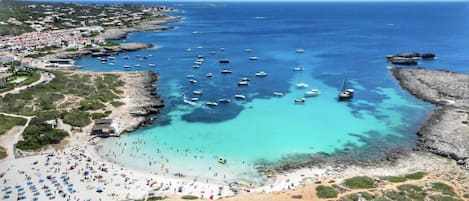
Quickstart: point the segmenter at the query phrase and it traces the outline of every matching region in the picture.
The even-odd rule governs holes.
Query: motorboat
[[[246,51],[244,52],[252,52],[252,49],[248,48],[244,50]]]
[[[194,79],[190,79],[189,82],[194,84],[197,83],[197,80]]]
[[[253,57],[249,57],[249,60],[258,60],[259,58],[255,56],[251,56]]]
[[[204,93],[200,90],[194,90],[193,93],[195,95],[201,95]]]
[[[129,65],[124,65],[123,67],[127,69],[131,68],[131,66]]]
[[[231,74],[232,72],[232,71],[228,69],[224,69],[220,71],[222,74]]]
[[[108,59],[113,60],[117,59],[116,58],[112,56],[109,56]]]
[[[196,64],[195,64],[191,67],[196,68],[200,68],[200,65]]]
[[[193,31],[192,34],[199,34],[199,32],[197,31]]]
[[[304,94],[304,97],[312,97],[316,96],[320,94],[320,91],[317,89],[311,89],[310,91],[306,91]]]
[[[204,48],[202,47],[204,46],[198,46],[195,48],[200,49]]]
[[[123,57],[123,59],[130,59],[128,58],[130,57],[127,56]]]
[[[197,55],[198,59],[203,59],[205,57],[202,55],[198,55],[198,57]]]
[[[299,66],[298,67],[294,67],[293,70],[294,71],[304,71],[304,68]]]
[[[296,53],[304,53],[305,50],[300,48],[298,48],[297,50],[296,48]]]
[[[212,73],[208,73],[207,75],[206,73],[206,77],[212,77],[214,75]]]
[[[218,102],[223,103],[230,103],[231,101],[232,100],[225,98],[221,98],[223,99],[218,99]]]
[[[350,99],[353,98],[354,93],[354,89],[347,89],[343,91],[338,95],[338,100],[341,101],[345,101]]]
[[[204,62],[204,59],[203,58],[199,58],[195,61],[198,62]]]
[[[298,88],[305,88],[309,86],[308,84],[301,82],[302,83],[297,83],[296,86]]]
[[[150,63],[152,64],[148,64],[149,67],[155,67],[157,65]]]
[[[263,77],[267,76],[267,73],[263,71],[259,71],[261,72],[257,72],[255,75],[258,77]]]
[[[305,103],[305,98],[298,98],[300,99],[295,99],[294,102],[296,104],[301,104]]]
[[[140,67],[142,65],[140,64],[135,64],[135,67]]]
[[[216,53],[215,51],[209,51],[208,54],[213,55],[217,54]]]
[[[246,99],[246,96],[238,94],[234,95],[235,99],[239,99],[242,100]]]
[[[192,103],[193,102],[196,102],[200,99],[198,98],[191,98]]]
[[[238,86],[248,86],[249,85],[249,81],[240,81],[239,83],[238,81]]]
[[[193,50],[191,48],[187,48],[186,47],[185,51],[189,52]]]
[[[194,78],[195,76],[191,74],[185,76],[188,78]]]
[[[211,107],[216,106],[219,104],[216,102],[207,102],[206,105],[209,106],[213,106]]]
[[[273,95],[279,97],[285,96],[284,95],[284,94],[280,92],[274,92]]]
[[[107,64],[111,65],[115,65],[115,63],[113,62],[111,62]]]
[[[250,81],[250,78],[248,77],[244,77],[240,80],[243,81]]]
[[[192,63],[195,65],[202,65],[202,62],[200,61],[196,61]]]
[[[228,59],[222,59],[218,62],[221,64],[229,64],[230,62],[230,60]]]

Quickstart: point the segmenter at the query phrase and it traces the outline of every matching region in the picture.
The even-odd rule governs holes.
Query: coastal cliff
[[[415,96],[423,100],[431,103],[437,106],[430,116],[428,120],[418,131],[419,139],[417,145],[416,150],[426,150],[436,154],[456,160],[458,164],[469,170],[469,145],[466,140],[469,140],[469,127],[468,123],[469,117],[469,75],[439,70],[400,68],[395,67],[391,69],[391,73],[399,82],[401,86]]]

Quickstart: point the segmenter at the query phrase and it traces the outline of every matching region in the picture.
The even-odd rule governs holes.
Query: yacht
[[[130,57],[127,56],[123,57],[123,59],[130,59],[128,58]]]
[[[354,89],[347,89],[343,91],[339,94],[338,99],[340,101],[345,101],[350,99],[353,98],[354,93]]]
[[[207,102],[206,105],[209,106],[216,106],[219,104],[215,102]]]
[[[305,50],[300,48],[298,48],[297,50],[296,48],[296,53],[304,53]]]
[[[273,95],[278,97],[282,97],[284,94],[280,92],[274,92]]]
[[[198,57],[197,55],[198,59],[203,59],[205,57],[202,55],[198,55]]]
[[[202,62],[200,61],[196,61],[192,63],[195,65],[202,65]]]
[[[228,59],[222,59],[218,62],[221,64],[229,64],[230,62],[230,60]]]
[[[197,83],[197,80],[194,79],[190,79],[189,82],[194,84]]]
[[[196,64],[195,64],[191,67],[196,68],[200,68],[200,65]]]
[[[298,67],[294,67],[293,70],[294,71],[304,71],[304,68],[299,66]]]
[[[301,99],[296,99],[295,98],[294,103],[299,104],[303,104],[305,102],[305,98],[299,98]]]
[[[113,60],[117,59],[116,58],[112,56],[109,56],[108,59]]]
[[[207,75],[206,73],[206,77],[212,77],[214,75],[212,73],[208,73]]]
[[[199,32],[197,31],[193,31],[192,34],[199,34]]]
[[[316,96],[320,94],[320,91],[317,89],[311,89],[310,91],[306,91],[304,94],[304,97],[312,97]]]
[[[140,64],[135,64],[135,67],[140,67],[142,65]]]
[[[225,98],[221,98],[223,99],[218,99],[218,102],[223,103],[230,103],[231,101],[232,100]]]
[[[196,102],[200,99],[198,98],[191,98],[192,103],[193,102]]]
[[[249,57],[249,60],[258,60],[259,58],[255,56],[251,56],[253,57]]]
[[[193,49],[189,48],[184,49],[188,52],[193,51],[191,50]]]
[[[201,95],[204,93],[200,90],[194,90],[193,93],[195,95]]]
[[[195,76],[191,74],[185,76],[188,78],[194,78]]]
[[[263,71],[259,71],[261,72],[257,72],[255,75],[259,77],[263,77],[267,76],[267,73]]]
[[[111,65],[115,65],[115,63],[113,62],[111,62],[107,64]]]
[[[204,59],[203,58],[199,58],[195,61],[198,62],[204,62]]]
[[[238,81],[238,86],[248,86],[249,85],[249,81],[240,81],[239,83]]]
[[[150,63],[152,64],[148,64],[149,67],[155,67],[157,65]]]
[[[232,71],[228,69],[224,69],[220,71],[222,74],[231,74],[232,72]]]
[[[131,68],[131,66],[129,65],[124,65],[123,67],[127,69]]]
[[[238,94],[234,95],[235,99],[239,99],[242,100],[246,99],[246,96]]]
[[[250,78],[248,77],[244,77],[240,80],[243,81],[250,81]]]
[[[216,53],[215,51],[209,51],[208,54],[213,55],[217,54]]]
[[[309,86],[308,84],[301,82],[302,83],[297,83],[296,86],[298,88],[305,88]]]
[[[252,49],[248,48],[244,50],[246,51],[244,52],[252,52]]]

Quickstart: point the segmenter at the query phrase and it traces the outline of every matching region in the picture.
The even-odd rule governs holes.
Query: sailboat
[[[340,93],[338,95],[338,101],[347,101],[353,98],[354,93],[354,89],[350,88],[346,88],[346,82],[347,84],[346,77],[345,77],[341,86],[339,89]]]

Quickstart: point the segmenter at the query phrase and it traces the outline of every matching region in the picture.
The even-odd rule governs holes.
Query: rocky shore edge
[[[469,170],[469,143],[467,143],[469,136],[469,74],[456,73],[443,70],[433,70],[418,68],[405,68],[395,67],[391,69],[392,75],[396,78],[401,86],[413,95],[418,98],[433,104],[436,106],[432,113],[425,124],[421,126],[417,133],[419,137],[415,150],[421,150],[426,151],[455,160],[463,169]]]
[[[94,47],[71,52],[61,52],[54,55],[52,56],[59,59],[72,59],[74,60],[79,58],[80,57],[90,55],[94,57],[98,57],[111,56],[116,55],[122,52],[129,51],[135,51],[145,49],[154,48],[155,46],[151,44],[141,43],[121,43],[121,44],[117,46],[107,47]]]
[[[135,26],[126,28],[112,28],[106,29],[104,33],[100,34],[99,37],[101,37],[107,40],[122,39],[127,37],[129,33],[133,32],[146,31],[162,31],[172,29],[174,28],[171,26],[167,26],[163,25],[165,24],[178,21],[182,18],[178,16],[169,16],[159,19],[142,22],[139,24]]]

